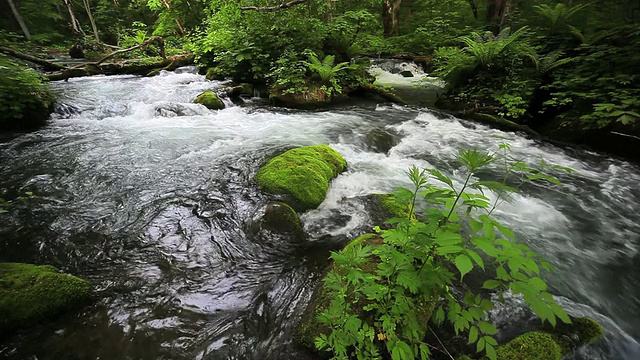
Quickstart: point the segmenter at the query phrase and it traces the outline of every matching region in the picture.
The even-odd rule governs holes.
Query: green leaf
[[[473,265],[471,261],[468,256],[464,255],[458,255],[455,260],[455,264],[458,269],[459,270],[461,275],[461,280],[464,276],[464,275],[471,271],[473,267]]]
[[[482,287],[489,290],[494,289],[502,284],[500,282],[496,280],[488,280],[486,281],[485,281]]]
[[[468,344],[470,344],[475,343],[478,339],[478,329],[476,326],[472,326],[469,332],[469,339]]]
[[[492,324],[488,322],[484,321],[480,321],[478,325],[480,330],[482,333],[492,335],[497,333],[497,331],[496,327]]]

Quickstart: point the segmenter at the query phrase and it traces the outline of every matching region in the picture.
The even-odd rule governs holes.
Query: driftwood
[[[137,49],[144,48],[150,45],[151,43],[158,42],[160,47],[160,54],[163,59],[166,59],[165,50],[164,40],[158,36],[154,36],[140,44],[132,47],[115,51],[105,56],[93,64],[95,65],[99,65],[109,59],[117,55],[129,52]]]
[[[250,6],[240,7],[240,10],[244,10],[263,11],[267,12],[280,11],[278,10],[289,8],[296,5],[306,2],[308,0],[294,0],[289,2],[274,6],[264,7]]]
[[[24,60],[43,66],[44,69],[48,71],[54,70],[63,70],[67,69],[67,67],[36,57],[26,54],[17,51],[10,48],[0,47],[0,52],[6,54],[10,56]]]
[[[51,81],[67,80],[70,78],[97,75],[118,75],[123,74],[142,75],[146,75],[155,70],[174,70],[179,67],[193,64],[194,60],[193,54],[184,54],[169,57],[156,61],[150,62],[146,62],[142,60],[132,60],[115,63],[110,63],[98,64],[94,63],[86,64],[81,67],[77,67],[50,74],[45,76]]]

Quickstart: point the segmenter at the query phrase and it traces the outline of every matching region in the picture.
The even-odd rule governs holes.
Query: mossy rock
[[[329,186],[329,182],[346,168],[346,160],[338,153],[327,145],[317,145],[292,149],[274,158],[259,170],[255,178],[257,183],[266,191],[273,194],[284,196],[286,202],[298,211],[303,211],[316,208],[324,201]]]
[[[497,360],[561,360],[563,355],[562,347],[559,343],[554,335],[540,331],[532,331],[519,336],[507,343],[496,348]]]
[[[150,71],[150,72],[146,74],[146,77],[153,77],[159,75],[163,69],[161,68],[159,69],[155,69]]]
[[[89,299],[91,291],[91,285],[86,281],[73,276],[59,273],[56,268],[49,266],[38,266],[29,264],[13,263],[0,263],[0,337],[15,329],[28,326],[32,324],[52,318],[64,312],[77,307]]]
[[[254,94],[254,88],[252,84],[246,83],[241,83],[227,88],[227,93],[229,97],[233,98],[237,98],[241,96],[253,96]]]
[[[276,233],[281,234],[290,235],[297,239],[300,239],[304,237],[304,233],[301,221],[296,211],[287,204],[279,202],[269,203],[265,208],[264,214],[261,220],[261,228]]]
[[[299,109],[310,109],[325,106],[331,103],[332,97],[326,90],[318,86],[312,85],[300,91],[292,92],[288,92],[287,89],[276,89],[270,93],[269,98],[270,103],[276,106],[280,106]]]
[[[211,81],[215,80],[220,81],[225,80],[225,77],[222,71],[219,67],[214,67],[207,69],[206,74],[205,76],[207,80]]]
[[[220,110],[225,108],[225,105],[215,93],[209,91],[205,91],[197,96],[194,103],[203,105],[209,109],[214,110]]]
[[[390,194],[372,194],[367,196],[369,209],[372,225],[377,225],[384,229],[391,227],[384,223],[388,220],[394,218],[408,218],[409,214],[409,207],[399,204],[396,200],[394,194],[388,193]]]
[[[523,334],[504,344],[500,345],[496,348],[497,360],[560,360],[569,355],[578,347],[591,343],[603,337],[603,328],[597,321],[584,317],[582,318],[571,318],[572,322],[571,324],[558,323],[556,327],[545,326],[542,330],[533,331]],[[486,356],[482,360],[489,360]]]

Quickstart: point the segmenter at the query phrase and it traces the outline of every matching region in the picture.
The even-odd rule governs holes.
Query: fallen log
[[[67,67],[57,64],[47,60],[26,54],[22,53],[10,48],[4,47],[0,47],[0,52],[13,57],[28,61],[35,64],[42,66],[46,71],[52,71],[63,70],[67,69]]]
[[[62,71],[46,75],[47,78],[51,81],[67,80],[71,78],[96,75],[119,75],[123,74],[140,75],[146,75],[153,70],[174,70],[179,67],[193,64],[194,60],[193,54],[183,54],[181,55],[171,56],[164,59],[138,59],[112,63],[97,64],[97,63],[86,64],[81,67],[66,69]]]
[[[246,11],[249,10],[256,11],[273,12],[278,11],[282,9],[286,9],[305,2],[308,0],[294,0],[289,2],[280,5],[264,7],[252,6],[248,6],[240,7],[240,10]]]
[[[389,102],[402,105],[407,105],[406,101],[395,94],[393,92],[382,87],[371,84],[361,84],[354,92],[355,94],[359,93],[363,93],[375,95]]]

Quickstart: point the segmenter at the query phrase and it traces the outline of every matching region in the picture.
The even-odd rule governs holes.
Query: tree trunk
[[[14,0],[7,0],[14,16],[19,24],[27,40],[31,40],[31,36],[25,23],[18,11],[13,1]]]
[[[500,27],[503,28],[506,26],[508,26],[511,19],[511,16],[514,10],[515,10],[515,6],[512,0],[504,0],[504,9],[502,13],[502,19],[501,17]]]
[[[70,22],[72,26],[74,33],[79,34],[85,35],[80,26],[79,27],[79,22],[75,16],[73,12],[72,6],[70,0],[63,0],[66,7],[68,11],[70,18]]]
[[[178,35],[184,35],[186,32],[180,20],[176,18],[175,21],[178,27],[180,34]],[[171,9],[171,6],[168,0],[160,0],[160,1],[167,10]]]
[[[90,7],[89,0],[83,0],[84,6],[88,15],[92,28],[95,37],[97,42],[100,43],[99,35],[98,32],[96,24],[92,15],[91,9]]]
[[[401,0],[386,0],[383,4],[382,13],[384,32],[385,37],[397,36],[399,32],[399,16],[400,12]]]
[[[473,13],[475,19],[478,19],[478,9],[476,5],[474,0],[468,0],[468,2],[470,6]]]
[[[501,22],[504,11],[505,5],[506,0],[489,0],[487,10],[487,21],[492,22]]]

